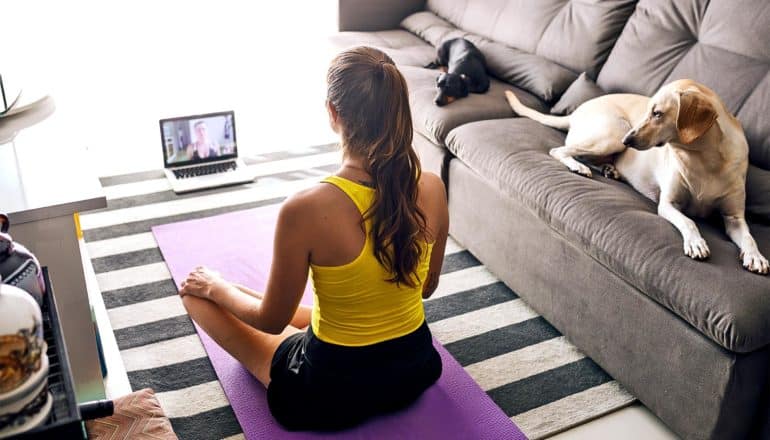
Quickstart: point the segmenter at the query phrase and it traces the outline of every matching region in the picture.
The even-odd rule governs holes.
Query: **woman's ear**
[[[330,126],[335,133],[339,133],[338,120],[338,115],[336,107],[330,101],[326,100],[326,105],[329,117]]]
[[[713,125],[717,118],[716,110],[712,104],[698,92],[686,92],[680,93],[679,104],[679,110],[677,120],[677,128],[680,141],[684,144],[690,144],[699,138],[709,130]]]

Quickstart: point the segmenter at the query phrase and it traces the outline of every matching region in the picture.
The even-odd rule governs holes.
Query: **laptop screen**
[[[181,117],[161,120],[160,125],[165,167],[173,167],[228,159],[237,158],[234,112],[229,111],[202,115]]]

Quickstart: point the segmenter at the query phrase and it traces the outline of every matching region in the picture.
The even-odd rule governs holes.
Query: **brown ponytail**
[[[341,126],[342,147],[347,153],[363,158],[366,170],[372,177],[376,192],[373,204],[365,214],[365,219],[372,219],[372,235],[375,257],[393,275],[388,281],[415,287],[421,282],[415,273],[423,250],[420,241],[425,235],[426,225],[425,216],[417,205],[417,187],[421,172],[420,162],[412,146],[413,132],[406,82],[388,55],[374,48],[358,47],[342,52],[333,60],[327,75],[328,92],[327,99],[335,107]]]

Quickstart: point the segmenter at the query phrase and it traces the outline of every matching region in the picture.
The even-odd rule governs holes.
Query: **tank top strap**
[[[372,204],[374,199],[375,191],[374,189],[339,176],[332,175],[323,179],[322,182],[329,183],[337,187],[345,193],[354,203],[362,215],[367,211]]]

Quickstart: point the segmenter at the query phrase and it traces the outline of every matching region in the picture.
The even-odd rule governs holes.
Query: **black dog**
[[[447,66],[446,72],[440,74],[437,80],[438,92],[434,101],[436,105],[441,106],[451,103],[456,99],[467,96],[469,92],[474,93],[485,93],[489,88],[490,83],[486,71],[486,64],[484,56],[472,42],[462,38],[455,38],[444,42],[437,48],[437,60],[425,67],[432,68],[439,66]]]

